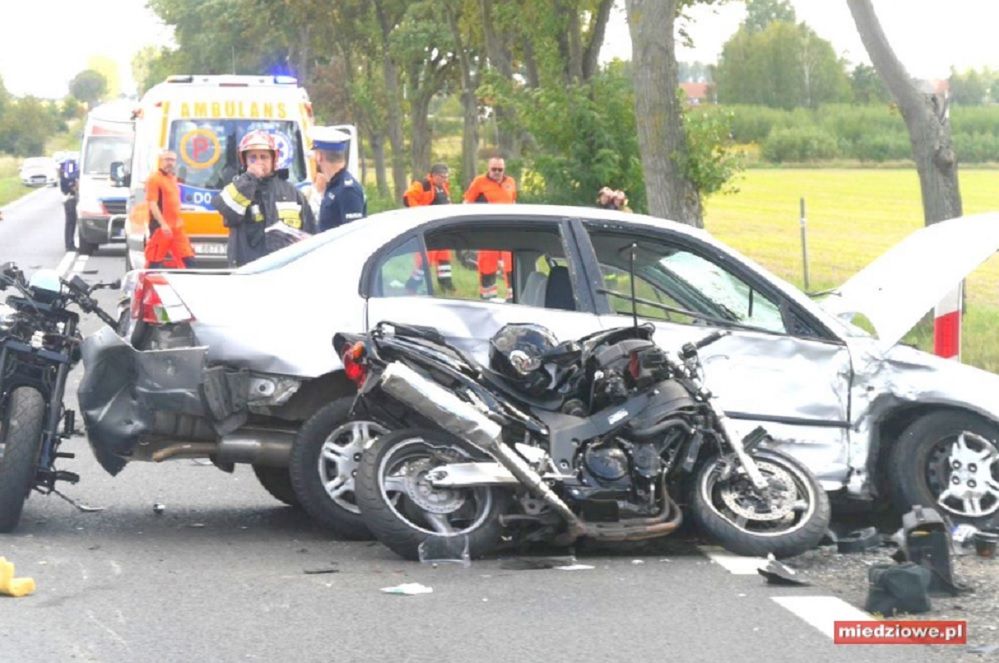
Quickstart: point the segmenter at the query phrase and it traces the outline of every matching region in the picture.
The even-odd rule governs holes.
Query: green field
[[[806,199],[809,261],[809,290],[818,291],[837,286],[900,239],[924,225],[918,179],[915,169],[756,169],[744,171],[736,182],[738,193],[712,196],[707,202],[705,229],[799,287],[803,285],[799,214],[799,198]],[[999,373],[999,257],[992,257],[968,279],[962,358],[966,362]],[[960,183],[965,215],[999,209],[999,170],[965,169],[960,171]],[[924,324],[906,339],[924,349],[931,348],[930,329]]]

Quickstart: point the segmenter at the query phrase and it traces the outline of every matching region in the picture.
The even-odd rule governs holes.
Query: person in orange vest
[[[469,203],[490,203],[511,204],[516,202],[517,189],[515,179],[505,174],[505,159],[495,156],[489,159],[487,172],[476,177],[470,184],[464,195],[464,202]],[[498,294],[496,279],[498,270],[502,266],[509,298],[511,289],[512,254],[508,251],[490,250],[479,250],[477,258],[480,286],[480,298],[484,300],[494,300]]]
[[[448,165],[438,162],[432,166],[427,177],[419,181],[414,181],[403,195],[403,204],[407,207],[446,204],[451,204]],[[436,272],[441,289],[446,292],[454,292],[452,277],[451,251],[446,249],[427,250],[428,260]],[[415,292],[424,279],[423,260],[421,254],[415,254],[414,259],[414,270],[407,285],[409,289]]]
[[[161,151],[158,157],[158,169],[150,175],[146,183],[146,199],[150,212],[150,237],[145,249],[147,268],[183,268],[190,267],[195,254],[183,227],[183,222],[180,212],[180,193],[176,175],[177,154],[170,149]]]

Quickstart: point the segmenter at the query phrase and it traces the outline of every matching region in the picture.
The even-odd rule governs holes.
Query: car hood
[[[957,218],[933,224],[913,233],[871,263],[822,301],[822,306],[831,313],[848,321],[858,314],[865,316],[873,326],[878,336],[878,345],[883,351],[894,345],[931,309],[967,275],[999,249],[999,213],[987,213]]]

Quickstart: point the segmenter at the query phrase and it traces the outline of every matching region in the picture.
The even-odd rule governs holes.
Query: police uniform
[[[327,184],[319,209],[319,231],[325,231],[365,217],[367,213],[366,198],[361,184],[344,166]],[[350,135],[330,127],[314,127],[311,133],[313,140],[313,149],[334,152],[346,152],[349,147]]]
[[[65,218],[64,229],[64,244],[67,251],[75,250],[75,236],[78,217],[77,210],[77,198],[79,178],[79,168],[75,159],[67,159],[61,165],[59,171],[59,183],[61,192],[66,196],[64,203],[64,214]]]

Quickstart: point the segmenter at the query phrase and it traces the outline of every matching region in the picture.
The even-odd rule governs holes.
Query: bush
[[[864,135],[857,140],[848,151],[843,151],[844,156],[856,158],[862,161],[871,161],[880,162],[892,160],[903,160],[912,158],[911,145],[907,133],[892,132],[894,133],[874,134]]]
[[[759,143],[766,139],[774,127],[789,127],[789,119],[787,111],[761,106],[748,105],[741,104],[722,106],[732,113],[731,127],[732,139],[738,143]]]
[[[805,127],[773,130],[761,147],[762,158],[776,163],[813,161],[833,158],[839,155],[836,138],[824,130],[816,127]]]
[[[951,122],[953,134],[986,134],[999,135],[999,105],[983,106],[963,106],[951,105]],[[999,160],[999,155],[992,155],[989,161]]]
[[[952,136],[953,146],[960,163],[971,163],[994,162],[999,161],[999,136],[991,133],[961,133]]]

